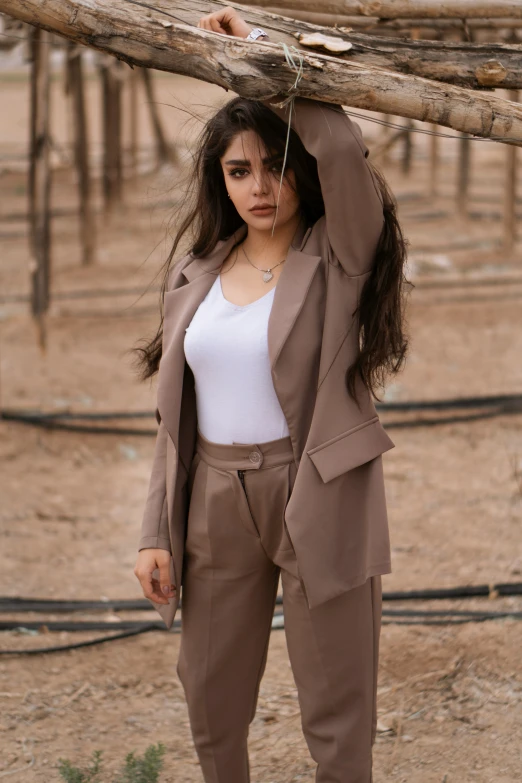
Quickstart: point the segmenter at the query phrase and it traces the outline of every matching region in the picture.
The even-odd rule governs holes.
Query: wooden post
[[[104,147],[103,162],[103,192],[105,212],[105,216],[109,217],[116,202],[121,201],[122,193],[121,130],[121,81],[116,71],[117,64],[111,57],[107,56],[101,62],[100,68],[102,84],[103,143]]]
[[[404,174],[409,174],[411,170],[413,148],[412,135],[411,130],[414,126],[413,120],[407,118],[404,126],[403,143],[403,147],[402,170]]]
[[[130,138],[129,159],[130,175],[131,179],[136,179],[138,175],[138,156],[139,134],[138,88],[139,84],[139,68],[133,68],[130,73],[128,81],[129,91],[129,118]]]
[[[403,173],[409,175],[411,171],[413,148],[413,136],[411,131],[414,127],[414,123],[412,119],[407,119],[405,126],[404,143],[403,150],[402,169]],[[415,27],[410,30],[410,36],[411,40],[416,40],[420,39],[420,29]]]
[[[440,141],[439,136],[433,134],[430,138],[430,197],[436,198],[437,194],[438,176]],[[438,125],[431,122],[430,127],[431,131],[435,134],[438,130]]]
[[[518,158],[516,146],[506,145],[505,156],[505,178],[504,199],[503,244],[505,252],[512,252],[516,242],[517,236],[517,217],[516,213],[517,203],[517,174]],[[509,99],[514,102],[519,102],[519,90],[509,90]]]
[[[457,193],[457,210],[461,217],[466,217],[468,209],[469,184],[470,172],[471,144],[469,135],[464,133],[459,133],[459,140],[458,172]]]
[[[382,133],[382,140],[383,146],[381,155],[382,165],[385,166],[389,163],[389,155],[390,147],[387,143],[390,139],[392,128],[388,125],[384,125]],[[393,115],[386,113],[382,114],[382,118],[385,123],[391,123],[393,120]]]
[[[116,198],[120,203],[123,198],[123,157],[122,136],[123,114],[122,108],[123,88],[125,77],[124,73],[127,69],[126,65],[117,59],[112,64],[111,71],[113,82],[113,91],[114,95],[113,108],[113,135],[112,142],[114,151],[113,155],[115,163],[116,187]]]
[[[166,139],[161,122],[155,99],[152,76],[150,70],[145,67],[140,70],[145,89],[149,107],[151,120],[156,143],[156,151],[158,167],[171,161],[174,156],[169,144]]]
[[[71,156],[73,161],[71,176],[73,181],[76,174],[74,164],[74,141],[75,137],[74,130],[74,102],[71,89],[71,73],[69,65],[69,59],[68,54],[69,48],[73,48],[73,42],[69,40],[65,40],[65,56],[63,62],[63,83],[66,107],[66,112],[65,123],[66,133],[65,150],[67,157]]]
[[[470,167],[471,163],[471,143],[469,134],[461,132],[459,142],[458,176],[457,195],[457,210],[461,217],[467,217],[468,210],[469,194]],[[474,38],[472,31],[468,31],[468,38],[465,40],[473,40]]]
[[[67,82],[71,100],[71,111],[73,122],[74,159],[78,177],[80,208],[79,212],[80,224],[80,233],[82,249],[82,264],[87,265],[93,263],[95,248],[95,224],[91,200],[91,181],[89,165],[88,144],[88,133],[84,91],[84,84],[82,62],[82,48],[72,42],[68,42],[67,53],[67,69],[68,75]]]
[[[31,311],[36,320],[40,347],[45,350],[46,344],[45,314],[48,309],[50,297],[50,193],[51,183],[49,122],[50,100],[50,53],[51,35],[46,31],[36,28],[30,31],[31,80],[30,103],[30,150],[29,189],[30,241]]]

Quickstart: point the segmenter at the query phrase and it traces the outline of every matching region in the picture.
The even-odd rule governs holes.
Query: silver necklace
[[[263,272],[263,280],[266,284],[273,278],[272,269],[275,268],[284,262],[287,259],[283,259],[282,261],[268,269],[262,269],[254,265],[249,258],[243,245],[242,249],[248,262],[255,268]]]

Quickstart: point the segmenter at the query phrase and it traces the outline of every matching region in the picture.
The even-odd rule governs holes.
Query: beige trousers
[[[191,494],[183,569],[180,652],[177,669],[186,697],[192,734],[205,783],[250,783],[247,742],[249,726],[255,715],[260,683],[264,672],[279,578],[281,574],[286,642],[298,696],[303,733],[311,755],[317,764],[316,783],[372,783],[372,752],[376,727],[376,694],[381,608],[381,576],[371,577],[366,583],[310,610],[283,514],[297,473],[289,437],[257,444],[219,444],[208,441],[198,432],[197,446],[190,469],[189,484]]]

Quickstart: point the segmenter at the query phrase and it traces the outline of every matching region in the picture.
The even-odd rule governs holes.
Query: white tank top
[[[252,303],[242,306],[231,303],[223,295],[219,274],[208,293],[199,306],[186,332],[184,342],[185,357],[194,375],[197,407],[198,428],[204,437],[216,443],[260,443],[289,435],[285,417],[274,390],[269,361],[267,335],[268,320],[276,287]]]

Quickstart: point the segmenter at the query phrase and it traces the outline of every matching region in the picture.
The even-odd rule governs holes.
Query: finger
[[[222,8],[208,15],[209,18],[213,18],[216,19],[220,22],[221,22],[226,19],[227,15],[226,11],[228,10],[226,8]]]
[[[176,595],[176,590],[174,586],[168,594],[164,594],[161,584],[157,580],[153,580],[153,591],[152,589],[153,600],[162,603],[168,603],[170,599],[174,598]]]
[[[221,25],[219,20],[214,17],[216,16],[211,16],[209,20],[211,27],[212,31],[217,33],[226,34],[227,34],[227,28]]]
[[[211,15],[208,15],[203,18],[205,29],[212,31],[211,19]]]
[[[229,30],[230,24],[234,16],[234,9],[228,7],[219,10],[208,15],[208,19],[214,32],[226,32]]]
[[[162,595],[159,588],[159,583],[155,580],[153,580],[152,584],[144,594],[146,598],[160,604],[168,604],[169,600],[167,597]]]
[[[246,23],[244,21],[235,9],[231,7],[225,7],[221,13],[220,20],[221,24],[228,30],[233,34],[235,29],[245,25]]]
[[[220,11],[220,21],[228,26],[233,19],[237,15],[234,9],[230,7],[226,7]]]
[[[168,603],[169,599],[175,597],[175,587],[169,594],[165,594],[162,589],[162,586],[159,580],[153,579],[152,582],[152,593],[154,597],[154,600],[164,603]]]
[[[168,563],[161,566],[159,570],[159,576],[160,594],[167,596],[172,596],[175,590],[175,586],[171,583],[170,576],[170,567]]]
[[[168,603],[168,599],[163,596],[158,591],[156,594],[153,584],[154,581],[158,581],[152,579],[151,573],[143,573],[138,576],[142,589],[143,595],[147,598],[156,602],[161,603]]]

